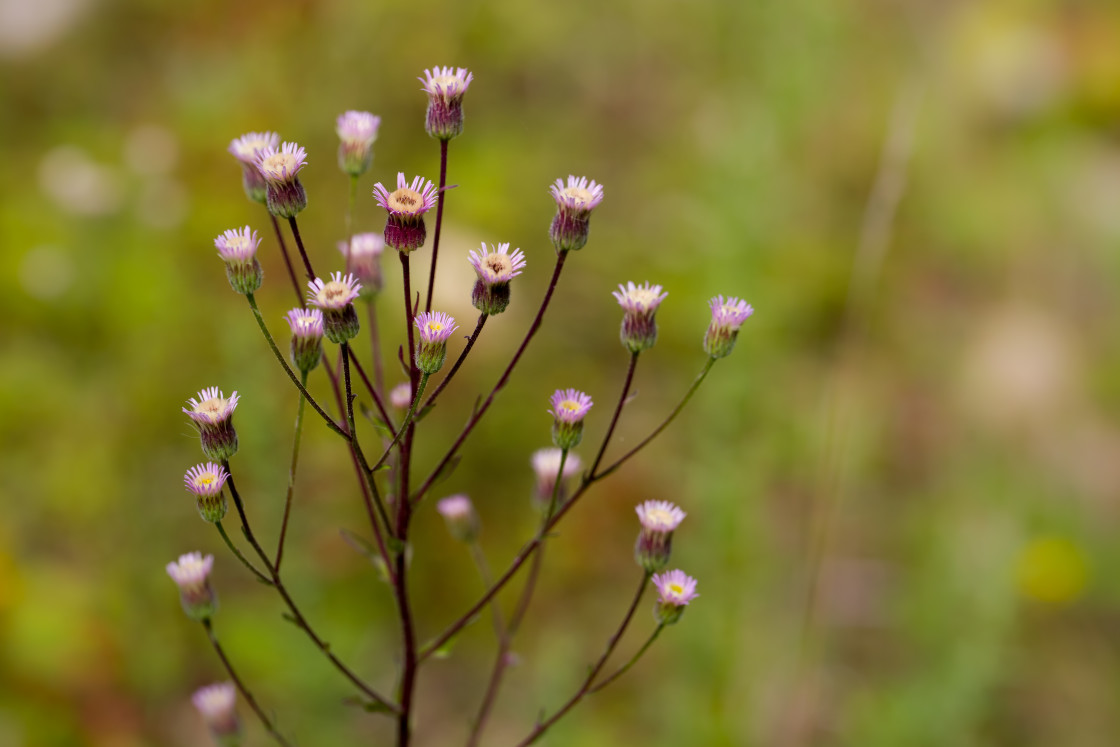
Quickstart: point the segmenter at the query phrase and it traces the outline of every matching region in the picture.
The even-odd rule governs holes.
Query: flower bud
[[[655,618],[659,625],[667,625],[677,623],[685,607],[698,596],[695,592],[697,581],[693,578],[688,576],[679,569],[652,576],[652,580],[659,593],[659,598],[655,606]]]
[[[414,322],[420,333],[419,338],[416,343],[415,360],[418,370],[429,375],[438,372],[444,363],[446,358],[447,339],[458,327],[452,317],[442,312],[421,312],[414,317]]]
[[[495,315],[504,311],[508,306],[510,298],[510,281],[521,273],[525,265],[524,255],[519,248],[509,254],[509,243],[500,243],[496,250],[483,243],[480,252],[473,250],[469,251],[469,261],[478,276],[472,292],[472,304],[484,314]]]
[[[560,472],[562,450],[558,448],[545,448],[534,452],[530,460],[536,477],[534,498],[539,508],[543,511],[549,510],[553,493],[557,488],[557,480],[561,479],[557,494],[557,508],[566,501],[568,492],[565,482],[580,471],[582,465],[578,455],[569,452],[564,462],[562,476]]]
[[[223,466],[212,462],[193,466],[185,475],[184,480],[187,490],[195,494],[198,511],[203,519],[211,523],[215,523],[223,519],[227,511],[227,504],[223,488],[230,475]]]
[[[231,681],[207,686],[199,689],[192,695],[192,702],[202,717],[216,743],[221,747],[237,747],[241,742],[241,726],[236,710],[236,689]]]
[[[555,390],[550,400],[552,408],[549,412],[555,417],[552,431],[553,443],[562,450],[572,449],[581,442],[583,429],[583,421],[593,404],[591,398],[584,393],[574,389]]]
[[[368,301],[381,291],[383,284],[380,261],[385,244],[382,236],[375,233],[354,234],[349,241],[339,242],[338,247],[346,260],[346,272],[354,274],[361,284],[360,297]]]
[[[550,228],[550,238],[558,251],[579,250],[586,244],[589,233],[589,220],[592,210],[600,204],[603,198],[603,187],[595,182],[584,177],[576,177],[569,175],[566,186],[559,178],[549,190],[557,204],[557,211]]]
[[[306,375],[319,364],[322,353],[322,339],[324,335],[324,315],[318,308],[294,308],[288,312],[285,318],[291,329],[290,357],[296,368]]]
[[[353,303],[359,294],[361,286],[353,275],[349,274],[344,277],[340,271],[331,274],[331,280],[325,283],[320,277],[308,283],[309,290],[308,295],[311,304],[320,308],[323,313],[325,334],[330,341],[340,344],[356,336],[361,328]]]
[[[306,164],[306,150],[295,143],[285,142],[279,150],[274,147],[267,148],[258,154],[257,166],[267,185],[267,207],[273,215],[287,219],[293,218],[307,206],[307,195],[298,177],[298,173]]]
[[[424,70],[424,78],[419,78],[423,84],[423,89],[428,95],[429,99],[425,127],[430,136],[444,141],[452,139],[462,133],[463,125],[462,99],[474,76],[464,68],[436,67],[431,70]]]
[[[378,204],[386,210],[388,215],[384,233],[385,244],[405,254],[409,253],[423,245],[426,238],[426,230],[423,215],[436,205],[436,186],[419,176],[415,177],[411,183],[406,182],[404,174],[399,172],[396,190],[391,192],[379,182],[375,185],[373,191]]]
[[[662,570],[667,566],[671,552],[672,535],[686,515],[680,508],[667,501],[648,501],[635,508],[642,528],[635,544],[635,558],[639,565],[651,573]]]
[[[348,111],[338,117],[336,121],[336,132],[340,139],[338,162],[342,171],[353,177],[359,176],[369,169],[373,160],[372,146],[376,139],[381,118],[368,112]]]
[[[405,411],[410,407],[412,400],[412,392],[410,382],[404,382],[395,386],[389,393],[389,400],[391,405],[399,410]]]
[[[257,166],[258,157],[263,151],[276,148],[280,143],[279,135],[273,132],[266,132],[262,133],[252,132],[232,141],[227,150],[242,164],[243,188],[248,198],[265,205],[267,201],[267,183]]]
[[[187,616],[193,620],[200,621],[210,618],[217,609],[217,600],[209,581],[209,576],[213,563],[213,555],[203,556],[197,552],[181,555],[177,562],[168,563],[165,570],[179,588],[182,607]]]
[[[620,331],[620,338],[623,345],[632,353],[638,353],[653,346],[657,338],[657,328],[654,316],[661,302],[667,297],[667,293],[663,293],[660,285],[651,286],[648,282],[643,286],[638,286],[629,281],[626,286],[619,285],[619,290],[611,292],[625,312]]]
[[[442,499],[437,504],[437,510],[444,518],[450,533],[456,540],[466,543],[471,543],[477,538],[480,528],[479,519],[469,498],[465,495],[459,494]]]
[[[200,432],[202,451],[209,458],[222,463],[232,457],[238,450],[238,437],[232,425],[232,415],[237,406],[239,397],[236,390],[228,399],[216,386],[200,391],[196,397],[188,400],[189,409],[182,408]]]
[[[725,298],[720,295],[711,299],[709,303],[713,315],[704,339],[704,350],[713,359],[723,358],[730,354],[733,349],[741,326],[753,313],[753,308],[743,300],[733,297]]]
[[[262,285],[263,273],[261,266],[255,255],[261,241],[256,231],[252,231],[248,225],[239,230],[228,230],[214,240],[221,258],[225,262],[227,278],[231,287],[235,292],[245,295],[253,293]]]

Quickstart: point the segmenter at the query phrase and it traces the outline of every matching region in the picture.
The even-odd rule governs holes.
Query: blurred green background
[[[470,323],[468,248],[508,240],[529,256],[509,312],[491,322],[447,400],[421,426],[420,469],[441,454],[526,328],[551,268],[549,182],[573,172],[607,185],[588,247],[572,257],[541,335],[441,491],[470,493],[480,510],[490,564],[502,569],[532,530],[530,452],[549,443],[548,394],[575,385],[596,398],[584,450],[597,443],[626,368],[611,291],[618,282],[651,280],[667,287],[658,346],[643,357],[616,449],[641,437],[673,406],[701,365],[707,299],[716,292],[746,297],[758,312],[681,419],[646,454],[590,494],[549,547],[545,573],[485,743],[512,744],[573,691],[633,593],[634,504],[648,498],[675,500],[690,514],[675,541],[674,563],[699,578],[701,596],[630,675],[578,708],[548,736],[553,745],[1114,745],[1120,736],[1120,330],[1116,284],[1120,263],[1120,6],[1105,1],[821,2],[813,0],[434,3],[0,0],[0,421],[3,515],[0,525],[0,745],[207,745],[188,694],[223,675],[198,626],[185,620],[163,565],[194,548],[217,555],[218,633],[258,696],[301,745],[388,744],[388,720],[340,704],[348,688],[198,518],[180,475],[202,457],[180,406],[206,385],[239,390],[237,474],[258,532],[272,545],[279,521],[295,400],[214,254],[213,237],[248,222],[264,234],[262,308],[280,338],[291,294],[262,210],[244,199],[228,141],[248,130],[275,130],[307,147],[309,207],[299,220],[319,268],[339,269],[347,184],[335,165],[334,116],[353,107],[383,116],[373,171],[362,180],[355,227],[367,231],[383,225],[369,188],[401,171],[437,177],[438,145],[424,134],[420,72],[437,63],[472,69],[465,134],[452,143],[439,307]],[[398,631],[389,591],[337,532],[365,525],[351,470],[335,436],[309,420],[286,572],[294,595],[342,657],[391,690]],[[484,620],[420,676],[417,744],[461,744],[491,661],[492,634]],[[421,638],[435,634],[479,594],[481,582],[428,503],[416,517],[413,583]],[[399,263],[387,257],[386,339],[400,339]],[[644,608],[619,653],[629,655],[653,624]],[[252,745],[268,742],[243,706]]]

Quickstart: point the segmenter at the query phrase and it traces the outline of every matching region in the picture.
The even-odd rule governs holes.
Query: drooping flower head
[[[387,211],[388,215],[384,233],[385,244],[407,254],[423,245],[426,238],[426,230],[423,215],[435,206],[437,189],[433,184],[419,176],[414,177],[411,183],[407,182],[403,172],[398,172],[397,189],[391,192],[379,182],[374,186],[373,193],[379,205]]]
[[[221,462],[227,460],[235,454],[238,448],[237,434],[232,425],[232,415],[237,406],[239,398],[235,390],[228,399],[216,386],[200,391],[196,397],[188,400],[189,408],[182,408],[200,432],[203,453],[209,458]]]
[[[655,612],[655,616],[659,624],[665,625],[677,622],[688,603],[699,595],[695,593],[697,583],[695,579],[689,576],[681,570],[677,569],[660,574],[654,574],[652,580],[659,593],[659,597]]]
[[[499,243],[496,249],[483,243],[480,251],[474,250],[469,251],[469,261],[478,276],[472,292],[472,304],[484,314],[493,315],[503,312],[508,306],[510,298],[510,281],[521,273],[526,264],[523,252],[519,249],[509,252],[510,243]]]
[[[447,340],[454,331],[458,328],[453,317],[445,313],[432,311],[418,313],[413,320],[420,333],[416,344],[415,361],[420,371],[429,374],[437,372],[442,366],[446,358],[446,350]]]
[[[389,397],[390,404],[394,407],[400,410],[406,410],[410,407],[412,400],[412,394],[410,382],[404,382],[397,385],[390,390]]]
[[[725,299],[721,294],[708,301],[713,315],[704,339],[704,350],[713,359],[725,357],[733,350],[741,325],[754,313],[752,306],[739,298],[731,297]]]
[[[657,328],[654,316],[661,302],[667,297],[667,293],[662,293],[661,285],[652,285],[648,282],[641,286],[628,282],[626,286],[619,285],[619,290],[611,292],[624,310],[624,315],[619,336],[623,345],[634,354],[653,346],[657,338]]]
[[[188,470],[184,476],[185,487],[196,496],[196,502],[198,510],[203,519],[213,524],[225,517],[227,506],[223,488],[230,475],[222,465],[211,462],[194,466]]]
[[[209,582],[209,577],[213,564],[213,555],[204,556],[197,552],[181,555],[177,561],[167,564],[166,571],[179,588],[181,603],[185,613],[193,620],[202,620],[210,617],[216,609],[217,601]]]
[[[326,337],[333,342],[340,344],[356,336],[360,327],[357,315],[352,302],[359,296],[361,285],[353,274],[344,275],[340,272],[333,272],[330,280],[325,282],[320,277],[308,283],[309,290],[308,295],[311,304],[320,308],[323,313]]]
[[[563,451],[559,448],[546,448],[535,451],[530,459],[536,478],[534,498],[541,509],[546,510],[550,507],[554,490],[557,490],[557,504],[554,508],[558,507],[567,499],[567,487],[565,482],[580,471],[582,465],[578,455],[569,452],[563,460],[563,475],[560,474]],[[560,483],[557,489],[557,482],[560,477]]]
[[[227,277],[231,286],[235,291],[244,295],[255,292],[260,287],[263,277],[263,271],[255,255],[261,242],[258,233],[246,226],[240,229],[227,230],[215,239],[215,245],[221,258],[225,264]]]
[[[273,132],[251,132],[233,140],[227,150],[242,164],[243,187],[246,194],[253,201],[265,204],[267,200],[267,185],[257,166],[258,154],[268,149],[274,149],[279,145],[280,139],[278,134]]]
[[[440,500],[437,504],[437,510],[444,518],[449,531],[455,539],[468,543],[473,542],[479,531],[479,519],[468,496],[460,493]]]
[[[236,711],[236,688],[230,681],[206,686],[199,689],[192,695],[192,703],[203,719],[212,736],[219,745],[233,747],[239,743],[241,734],[241,726]]]
[[[651,573],[662,570],[668,563],[671,554],[672,534],[687,515],[678,507],[666,501],[653,501],[652,500],[635,507],[642,527],[635,545],[635,557],[639,565]]]
[[[324,314],[317,308],[297,308],[290,309],[285,318],[291,330],[290,356],[293,363],[302,373],[306,374],[317,366],[321,358],[322,350],[322,338],[325,332]]]
[[[572,388],[555,391],[550,399],[551,408],[550,412],[554,417],[552,432],[553,441],[556,446],[562,449],[571,449],[578,445],[582,439],[583,421],[593,404],[592,400],[587,394]]]
[[[589,221],[591,212],[601,203],[604,193],[602,185],[586,178],[569,175],[566,186],[559,178],[551,187],[550,191],[557,205],[557,212],[550,227],[550,238],[558,251],[578,250],[586,244],[589,233]]]
[[[418,79],[424,84],[423,88],[429,98],[425,127],[429,135],[442,140],[449,140],[462,133],[463,125],[462,99],[474,76],[466,68],[436,67],[424,72],[424,77]]]
[[[257,166],[267,185],[267,206],[272,214],[284,218],[293,218],[307,206],[307,195],[297,175],[305,167],[307,156],[305,149],[292,142],[284,142],[280,148],[270,147],[260,152],[257,158]]]
[[[336,121],[336,132],[340,139],[338,158],[340,169],[354,178],[368,171],[372,161],[372,146],[376,139],[381,118],[368,112],[351,110],[340,115]]]
[[[353,235],[349,241],[338,242],[338,248],[346,260],[346,271],[354,274],[361,284],[360,297],[367,300],[371,299],[383,288],[383,282],[380,263],[385,244],[382,236],[376,233],[361,233]]]

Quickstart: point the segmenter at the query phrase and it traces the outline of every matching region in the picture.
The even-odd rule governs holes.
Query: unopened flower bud
[[[349,241],[338,242],[338,247],[346,260],[346,272],[353,274],[361,284],[360,297],[368,301],[381,291],[383,284],[380,261],[385,245],[382,235],[374,233],[354,234]]]
[[[379,182],[375,185],[373,191],[378,204],[386,210],[388,215],[384,233],[385,244],[405,254],[409,253],[423,245],[426,238],[426,230],[423,215],[436,205],[436,186],[419,176],[415,177],[411,183],[406,182],[404,174],[398,172],[397,189],[391,192]]]
[[[555,391],[550,400],[552,408],[549,412],[554,416],[552,435],[554,444],[561,449],[572,449],[582,441],[583,421],[593,404],[591,398],[586,394],[577,390],[569,388]]]
[[[198,510],[203,519],[214,524],[223,519],[227,511],[227,504],[223,489],[229,475],[222,465],[210,462],[192,467],[185,475],[184,480],[187,490],[195,495]]]
[[[462,99],[474,76],[464,68],[436,67],[431,70],[424,70],[424,78],[419,78],[423,84],[423,90],[428,94],[429,100],[425,126],[429,135],[440,140],[449,140],[461,134],[463,127]]]
[[[551,503],[553,492],[557,491],[557,508],[567,500],[567,492],[566,480],[579,473],[582,465],[578,455],[569,452],[564,460],[562,476],[560,472],[562,455],[562,450],[558,448],[545,448],[534,452],[530,460],[536,477],[534,498],[541,511],[547,511]],[[558,478],[561,482],[557,490]]]
[[[280,149],[271,147],[259,153],[257,163],[258,168],[267,185],[267,207],[274,216],[288,219],[293,218],[307,206],[307,197],[306,192],[298,177],[298,173],[306,164],[306,150],[295,143],[285,142]]]
[[[557,211],[550,228],[550,238],[558,251],[579,250],[586,244],[589,233],[589,220],[592,210],[600,204],[604,194],[602,186],[584,177],[576,177],[569,175],[566,186],[559,178],[549,190],[557,204]]]
[[[713,359],[724,358],[732,352],[741,326],[753,313],[753,308],[743,300],[733,297],[725,298],[720,295],[711,299],[709,303],[713,315],[704,339],[704,350]]]
[[[510,281],[521,273],[526,264],[523,252],[518,248],[509,254],[509,243],[500,243],[496,250],[483,243],[480,252],[473,250],[469,251],[469,261],[478,276],[472,292],[472,304],[485,315],[495,315],[504,311],[508,306],[510,298]]]
[[[245,295],[253,293],[261,287],[264,272],[255,256],[261,240],[256,231],[252,231],[248,225],[239,230],[228,230],[214,240],[221,259],[225,262],[227,278],[231,287],[235,292]]]
[[[449,531],[455,539],[467,543],[471,543],[477,538],[480,527],[479,519],[469,498],[465,495],[459,494],[442,499],[437,504],[437,510],[444,518]]]
[[[359,176],[367,171],[371,166],[373,157],[372,146],[376,139],[381,118],[368,112],[348,111],[338,117],[336,121],[336,132],[340,139],[338,160],[341,170],[353,177]]]
[[[635,558],[639,565],[652,574],[667,567],[671,554],[672,535],[686,515],[680,508],[667,501],[647,501],[635,508],[642,527],[635,545]]]
[[[338,345],[356,336],[361,328],[356,311],[353,306],[353,302],[358,296],[361,288],[360,284],[352,274],[343,276],[341,272],[336,272],[331,275],[330,281],[324,282],[320,277],[308,283],[309,290],[308,297],[311,304],[320,308],[323,312],[325,333],[328,339]]]
[[[177,562],[168,563],[165,570],[179,588],[182,607],[189,619],[198,621],[210,618],[217,609],[217,600],[209,581],[209,575],[212,569],[213,555],[203,556],[197,552],[181,555]]]
[[[317,308],[294,308],[288,312],[285,318],[291,329],[290,357],[293,363],[303,374],[307,374],[319,364],[322,353],[322,340],[325,330],[323,313]]]
[[[404,411],[410,407],[412,400],[412,392],[410,382],[404,382],[397,385],[390,390],[389,397],[390,404],[397,409]]]
[[[695,593],[697,583],[695,579],[687,575],[682,571],[678,569],[652,576],[652,580],[659,593],[659,597],[654,610],[655,618],[660,625],[667,625],[677,623],[685,607],[699,595]]]
[[[652,285],[648,282],[640,287],[629,281],[626,286],[619,285],[619,290],[611,292],[625,312],[620,331],[620,341],[631,353],[638,353],[653,346],[657,339],[657,327],[654,316],[659,306],[668,294],[663,292],[661,285]]]
[[[222,462],[232,457],[238,451],[238,440],[236,432],[232,425],[232,415],[237,406],[239,397],[235,390],[228,399],[216,386],[200,391],[196,397],[188,400],[189,409],[183,407],[183,412],[187,414],[200,432],[202,451],[210,459]]]
[[[221,747],[238,747],[241,743],[241,725],[236,710],[236,689],[231,681],[207,686],[199,689],[192,696],[192,703],[198,711],[215,741]]]
[[[265,205],[267,201],[267,184],[257,165],[259,155],[266,150],[275,149],[279,144],[280,140],[279,135],[273,132],[266,132],[262,133],[252,132],[232,141],[227,150],[242,164],[243,188],[248,198]]]
[[[458,327],[450,315],[440,312],[420,312],[414,319],[414,323],[419,330],[419,338],[416,343],[415,362],[421,373],[432,374],[438,372],[446,360],[447,339]]]

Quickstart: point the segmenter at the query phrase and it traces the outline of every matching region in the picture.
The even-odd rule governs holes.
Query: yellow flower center
[[[451,75],[440,75],[432,78],[432,86],[434,89],[437,85],[445,91],[458,84],[458,77]]]
[[[669,589],[675,594],[680,595],[684,593],[684,589],[682,585],[674,583],[669,584]]]
[[[428,332],[438,332],[442,331],[443,327],[442,323],[436,322],[428,322],[427,326]]]
[[[494,253],[487,255],[485,262],[487,267],[496,274],[501,274],[507,271],[510,267],[510,262],[507,255],[499,253]]]
[[[227,400],[222,398],[211,398],[200,403],[195,407],[195,412],[202,413],[207,413],[216,415],[222,412],[225,408],[227,404]]]
[[[647,518],[652,522],[659,524],[671,524],[673,520],[672,514],[664,509],[647,509],[646,514]]]
[[[330,281],[324,285],[318,294],[317,298],[321,303],[329,305],[333,304],[337,304],[338,300],[346,296],[349,291],[349,287],[340,282],[334,281]],[[310,323],[305,316],[303,319]]]
[[[574,200],[577,204],[584,204],[589,202],[594,198],[588,190],[577,187],[568,187],[563,190],[563,195]]]
[[[579,404],[572,400],[565,400],[561,402],[560,407],[565,410],[570,411],[575,411],[579,409]]]
[[[295,158],[292,154],[280,152],[265,158],[261,165],[261,169],[274,178],[281,177],[286,173],[290,173],[295,170],[297,163]]]
[[[417,192],[408,188],[400,188],[389,195],[388,203],[391,210],[398,212],[415,213],[423,206],[423,197]]]

